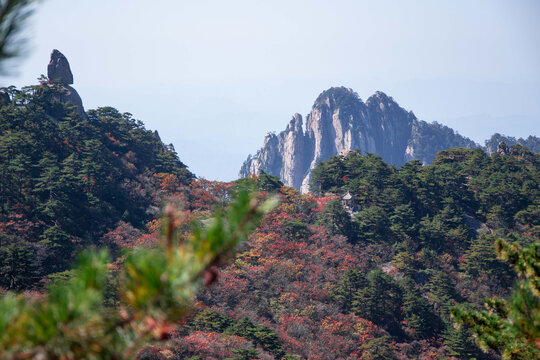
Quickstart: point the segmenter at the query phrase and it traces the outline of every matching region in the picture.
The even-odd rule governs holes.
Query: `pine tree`
[[[472,240],[471,245],[467,251],[463,255],[464,260],[460,265],[460,269],[465,271],[469,275],[475,278],[477,278],[483,275],[494,276],[509,284],[511,283],[511,275],[510,268],[504,262],[497,258],[495,247],[496,236],[483,234]]]
[[[440,321],[434,313],[431,306],[427,301],[415,287],[414,281],[407,277],[403,282],[404,291],[403,302],[403,307],[404,319],[407,323],[407,327],[413,331],[412,337],[416,339],[425,339],[433,337],[437,333],[440,326]]]
[[[372,206],[365,208],[355,214],[355,224],[357,227],[358,237],[360,241],[371,242],[375,243],[388,240],[389,231],[388,230],[390,226],[387,215],[384,209],[378,206]]]
[[[234,355],[233,360],[249,360],[258,359],[259,357],[259,351],[258,351],[254,349],[237,349],[232,351]]]
[[[206,228],[195,227],[193,233],[182,239],[177,227],[180,222],[176,210],[169,205],[163,220],[162,248],[136,249],[127,253],[118,273],[118,295],[122,300],[114,307],[106,306],[107,284],[111,269],[111,260],[106,249],[91,251],[80,256],[79,263],[67,281],[56,281],[51,284],[43,297],[28,298],[10,293],[0,298],[0,358],[6,359],[27,358],[60,359],[123,359],[134,358],[142,344],[166,338],[174,328],[174,324],[185,317],[191,307],[191,302],[202,283],[203,275],[220,262],[256,227],[265,213],[275,206],[275,199],[261,203],[242,192],[222,215],[218,215]]]
[[[451,300],[456,296],[455,291],[452,280],[448,274],[442,271],[437,271],[430,280],[429,287],[429,298],[430,302],[434,304],[435,309],[441,318],[445,321],[449,320],[449,316],[450,306],[452,305]]]
[[[6,60],[19,56],[22,39],[18,37],[22,31],[23,26],[26,20],[32,13],[32,6],[35,1],[27,0],[5,0],[0,3],[0,72],[4,71],[3,67]]]
[[[402,318],[401,308],[402,304],[402,295],[401,290],[395,281],[379,269],[370,272],[367,277],[367,286],[358,290],[355,295],[352,305],[352,310],[358,315],[386,328],[391,332],[399,332],[400,327],[399,324]]]
[[[207,330],[205,331],[224,332],[232,324],[232,320],[229,318],[214,310],[204,310],[197,314],[192,323],[191,326],[196,329]]]
[[[357,269],[348,269],[343,275],[331,293],[332,298],[339,303],[344,311],[347,312],[351,311],[353,302],[358,291],[366,286],[367,286],[367,282],[366,277],[363,272]]]
[[[43,265],[47,272],[47,273],[60,272],[66,270],[73,260],[73,253],[75,249],[75,245],[70,237],[57,225],[54,225],[46,229],[40,237],[39,243],[46,247],[46,257]]]
[[[374,339],[368,341],[364,343],[360,346],[361,354],[362,354],[361,359],[370,360],[392,360],[396,358],[389,343],[390,338],[387,336],[381,336]]]
[[[35,250],[33,245],[16,236],[0,233],[0,286],[10,290],[19,290],[25,288],[29,282],[32,283],[39,279],[38,266],[34,254]]]
[[[484,351],[494,350],[501,354],[504,359],[520,360],[540,358],[540,241],[536,242],[522,249],[517,243],[510,244],[501,239],[496,242],[498,257],[505,260],[512,265],[520,277],[510,297],[506,300],[495,298],[488,299],[485,303],[486,311],[471,311],[460,306],[452,308],[452,315],[458,323],[467,325],[475,336],[477,342]]]
[[[483,355],[480,351],[473,341],[468,330],[465,326],[456,326],[458,327],[449,326],[443,334],[444,343],[447,347],[447,355],[466,360],[471,359],[476,359]]]
[[[261,168],[257,177],[258,186],[260,191],[264,191],[272,193],[275,193],[281,189],[284,185],[279,178],[279,177],[267,174]]]
[[[317,223],[326,227],[331,234],[335,234],[344,235],[354,242],[356,239],[356,233],[353,222],[351,221],[351,217],[343,207],[340,201],[336,199],[328,202],[324,210],[319,213]]]

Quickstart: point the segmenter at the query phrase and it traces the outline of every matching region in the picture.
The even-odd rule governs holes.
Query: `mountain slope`
[[[218,282],[199,295],[201,311],[174,343],[172,350],[180,358],[209,358],[224,359],[243,348],[258,354],[260,359],[280,359],[284,351],[292,359],[501,359],[495,352],[482,353],[466,328],[456,328],[450,315],[453,305],[464,304],[472,309],[482,309],[483,300],[494,295],[503,298],[509,295],[516,274],[496,256],[494,242],[499,236],[524,246],[539,241],[540,156],[519,145],[514,145],[505,152],[497,152],[489,156],[480,149],[452,149],[439,152],[430,166],[424,166],[415,160],[397,168],[385,163],[376,155],[363,155],[356,151],[333,157],[317,166],[313,176],[316,191],[302,195],[297,191],[285,186],[279,189],[280,205],[265,218],[236,256],[233,263],[223,267]],[[339,198],[345,193],[351,194],[350,202]],[[253,343],[240,342],[234,336],[239,336]]]
[[[13,87],[4,90],[0,107],[0,236],[0,289],[23,289],[35,286],[44,276],[69,269],[76,251],[87,246],[103,245],[103,235],[122,223],[134,230],[140,229],[157,214],[161,201],[159,194],[160,181],[158,177],[169,174],[183,184],[189,184],[194,176],[178,158],[173,146],[163,144],[157,134],[144,128],[143,124],[128,113],[121,113],[110,107],[85,112],[80,104],[66,100],[66,83],[53,81],[17,90]]]
[[[377,92],[364,103],[353,90],[342,87],[328,89],[319,95],[306,119],[305,132],[301,115],[295,114],[284,131],[278,134],[268,133],[264,139],[263,146],[254,156],[249,156],[242,166],[239,175],[244,177],[262,170],[272,175],[279,176],[286,185],[291,186],[304,192],[308,190],[312,171],[319,162],[327,160],[331,156],[341,154],[354,149],[379,155],[387,162],[399,166],[410,160],[416,159],[427,165],[432,161],[438,151],[455,147],[474,148],[480,146],[469,139],[457,134],[451,129],[437,123],[430,124],[417,119],[414,114],[403,109],[390,97],[381,92]]]

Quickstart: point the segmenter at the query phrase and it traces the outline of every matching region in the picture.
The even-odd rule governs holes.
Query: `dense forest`
[[[6,89],[0,108],[0,251],[0,287],[17,290],[37,288],[52,275],[68,269],[77,250],[92,246],[111,245],[106,234],[118,226],[129,227],[135,232],[144,229],[146,223],[157,216],[162,202],[158,193],[160,181],[167,174],[175,175],[182,184],[189,184],[194,177],[178,158],[172,146],[163,144],[157,134],[145,129],[142,122],[136,120],[128,113],[121,113],[110,107],[87,111],[87,117],[79,116],[73,108],[57,100],[63,90],[62,85],[44,82],[39,86],[31,86],[18,90],[13,87]]]
[[[385,163],[379,156],[352,151],[319,164],[313,174],[310,194],[303,195],[264,172],[228,183],[196,179],[172,149],[130,115],[109,107],[88,111],[85,118],[57,100],[62,87],[50,82],[21,89],[9,88],[0,106],[0,293],[6,294],[0,306],[11,306],[9,291],[24,292],[29,299],[61,291],[86,293],[71,268],[76,252],[89,247],[108,249],[111,257],[102,256],[99,263],[111,263],[102,295],[85,309],[117,309],[121,311],[149,311],[155,316],[151,305],[161,309],[157,337],[170,339],[146,348],[137,357],[146,359],[497,359],[506,354],[492,338],[476,343],[469,330],[477,331],[475,322],[486,298],[521,300],[512,285],[529,273],[522,259],[502,244],[508,263],[497,256],[495,244],[504,240],[522,248],[537,246],[531,256],[540,256],[540,156],[520,145],[501,145],[491,156],[479,149],[453,149],[440,152],[430,167],[413,160],[398,168]],[[217,225],[217,229],[243,223],[241,215],[249,214],[250,202],[244,199],[245,211],[233,201],[246,192],[257,193],[259,199],[278,197],[279,205],[269,212],[232,256],[224,238],[239,243],[235,229],[219,236],[203,229],[225,209],[241,214]],[[172,253],[170,245],[164,251],[159,239],[172,222],[176,233],[191,239],[212,239],[193,271],[202,287],[188,311],[184,302],[174,311],[176,300],[189,301],[199,288],[188,286],[189,292],[174,287],[174,281],[186,277],[174,270],[191,250]],[[518,344],[512,359],[526,359],[539,354],[537,346],[507,333],[504,341]],[[95,351],[94,344],[109,345],[118,355],[122,337],[95,337],[87,348],[78,343],[78,351]],[[140,292],[164,281],[167,303]],[[160,206],[172,202],[179,210],[174,221],[160,217]],[[7,339],[15,339],[36,324],[23,322]],[[534,293],[523,293],[531,309],[538,309],[539,296]],[[136,302],[121,292],[134,291],[151,304]],[[138,269],[120,276],[122,265]],[[119,282],[122,276],[129,278],[133,288]],[[132,317],[134,335],[141,319]],[[108,318],[122,323],[124,318],[108,314]],[[179,254],[177,259],[164,265],[172,255]],[[535,324],[530,338],[539,335]],[[143,249],[131,255],[126,249]],[[67,288],[57,286],[68,280]],[[527,262],[537,267],[538,261]]]
[[[456,326],[450,312],[459,304],[465,309],[481,309],[484,298],[509,296],[516,275],[509,264],[496,257],[495,242],[499,237],[526,246],[537,242],[540,230],[539,185],[539,156],[516,144],[505,153],[489,156],[479,149],[453,149],[439,153],[432,166],[423,166],[414,160],[398,169],[383,162],[378,156],[354,152],[320,163],[314,173],[311,195],[302,195],[292,188],[275,186],[282,203],[264,221],[240,250],[233,264],[222,269],[220,282],[198,295],[200,311],[181,332],[169,349],[178,358],[222,358],[236,354],[235,358],[384,359],[437,359],[446,358],[469,359],[498,359],[501,353],[492,350],[484,353],[476,344],[465,326]],[[513,358],[529,358],[539,354],[534,344],[529,354],[522,349]],[[538,298],[531,303],[538,309]]]
[[[457,148],[439,152],[429,167],[413,160],[398,168],[384,162],[381,157],[354,150],[316,165],[308,194],[302,194],[265,172],[228,183],[197,179],[179,159],[172,145],[164,145],[158,136],[129,114],[107,107],[87,111],[62,102],[68,85],[42,77],[38,86],[0,88],[0,359],[236,359],[381,359],[496,359],[527,360],[540,358],[540,159],[538,138],[517,139],[495,134],[482,149]],[[15,38],[29,14],[32,1],[4,0],[0,17],[0,72],[4,61],[18,54]],[[448,146],[456,134],[437,123],[418,140],[427,145],[419,153],[432,149],[435,129]]]

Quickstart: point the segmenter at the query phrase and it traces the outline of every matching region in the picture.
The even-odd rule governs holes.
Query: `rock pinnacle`
[[[59,82],[65,85],[73,84],[73,77],[68,60],[60,51],[54,49],[51,54],[51,58],[47,70],[49,80]]]

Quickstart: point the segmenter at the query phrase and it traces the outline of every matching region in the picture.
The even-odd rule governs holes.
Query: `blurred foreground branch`
[[[471,311],[462,306],[452,308],[452,315],[459,325],[464,324],[469,327],[480,347],[486,352],[495,351],[501,355],[503,359],[518,359],[522,360],[533,359],[540,359],[540,243],[536,242],[522,248],[516,243],[511,244],[499,239],[496,243],[496,248],[499,258],[508,261],[514,268],[519,277],[509,298],[505,300],[497,297],[486,299],[485,304],[486,311]]]
[[[80,256],[79,264],[73,277],[67,281],[54,283],[44,297],[28,299],[20,295],[8,294],[0,300],[0,358],[5,359],[120,359],[133,358],[143,344],[149,341],[165,339],[174,328],[175,324],[189,312],[193,298],[202,285],[214,281],[215,266],[227,259],[236,245],[247,237],[258,224],[264,214],[275,206],[275,199],[261,202],[245,193],[240,193],[235,201],[216,217],[208,227],[196,226],[188,237],[181,238],[179,228],[180,220],[173,206],[168,206],[165,212],[162,239],[162,247],[153,249],[143,248],[128,252],[119,270],[117,291],[120,305],[106,306],[107,281],[111,273],[110,258],[106,250],[92,251]]]
[[[5,60],[8,60],[20,55],[23,39],[20,38],[20,34],[23,28],[25,21],[32,13],[35,0],[0,0],[0,73],[2,73]]]

